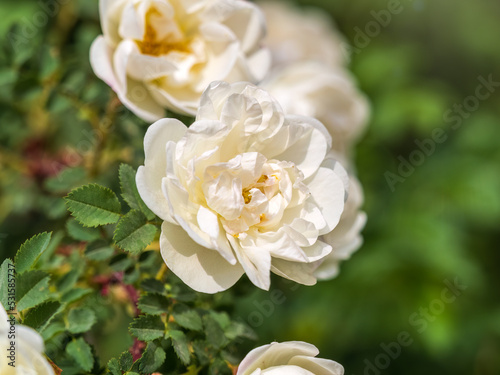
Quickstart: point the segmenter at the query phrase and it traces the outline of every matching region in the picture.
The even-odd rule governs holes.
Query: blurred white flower
[[[344,375],[344,368],[340,364],[334,361],[315,357],[319,354],[318,349],[313,345],[303,342],[295,341],[279,343],[275,342],[255,349],[248,353],[239,366],[236,375],[320,375]]]
[[[44,343],[42,338],[36,331],[29,327],[23,326],[16,323],[11,330],[11,324],[8,316],[3,306],[0,303],[0,348],[1,352],[0,365],[0,374],[5,375],[56,375],[52,367],[44,356]],[[12,363],[15,367],[8,364]],[[15,346],[15,350],[11,349]]]
[[[266,16],[267,24],[267,35],[265,39],[266,46],[271,50],[273,61],[273,66],[280,66],[302,61],[317,61],[333,66],[346,64],[348,58],[343,37],[337,30],[328,14],[319,8],[300,8],[284,1],[264,1],[257,2]]]
[[[337,161],[330,157],[331,138],[322,124],[313,118],[297,116],[285,116],[279,104],[265,91],[250,84],[215,82],[204,93],[196,120],[188,129],[178,119],[159,120],[148,129],[145,139],[145,165],[139,168],[136,179],[139,192],[147,206],[164,220],[160,242],[161,252],[168,267],[188,285],[197,291],[213,293],[229,288],[245,273],[256,286],[268,290],[270,285],[270,272],[306,285],[315,284],[314,272],[319,262],[331,252],[331,246],[320,240],[320,236],[330,233],[337,225],[343,210],[348,182],[347,173]]]
[[[325,125],[332,137],[334,150],[343,154],[348,154],[353,144],[360,136],[366,127],[369,115],[369,106],[365,96],[356,88],[353,78],[344,67],[333,67],[318,63],[310,62],[294,63],[277,71],[260,85],[266,89],[280,102],[286,113],[314,117]]]
[[[361,233],[366,223],[367,218],[365,212],[361,211],[361,207],[364,199],[362,187],[358,180],[354,175],[350,175],[348,197],[345,206],[344,211],[338,224],[333,231],[323,236],[322,240],[332,246],[332,252],[322,260],[320,265],[315,272],[316,279],[327,280],[336,277],[339,271],[339,263],[350,258],[351,254],[360,248],[363,242]]]
[[[180,113],[195,115],[202,92],[215,80],[257,82],[267,74],[270,59],[268,51],[259,47],[265,31],[264,17],[256,6],[244,0],[100,0],[100,14],[103,34],[94,41],[90,53],[91,64],[96,75],[107,83],[118,95],[123,104],[140,117],[147,121],[155,121],[165,116],[165,108]]]

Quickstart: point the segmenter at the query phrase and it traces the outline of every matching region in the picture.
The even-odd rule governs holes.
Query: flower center
[[[242,190],[242,195],[244,199],[245,204],[249,204],[251,202],[252,196],[251,190],[255,188],[259,190],[264,194],[266,194],[265,193],[264,189],[266,185],[266,181],[270,178],[266,175],[262,175],[257,181],[256,183],[251,186],[247,187]],[[272,176],[275,177],[277,176]]]
[[[146,55],[157,56],[165,55],[173,51],[184,53],[190,53],[189,40],[184,35],[180,37],[174,34],[179,34],[179,27],[176,25],[172,25],[173,30],[178,32],[171,32],[160,38],[157,31],[156,24],[168,22],[176,22],[172,19],[166,19],[159,10],[152,6],[147,12],[145,18],[145,28],[144,35],[142,40],[135,40],[141,52]]]

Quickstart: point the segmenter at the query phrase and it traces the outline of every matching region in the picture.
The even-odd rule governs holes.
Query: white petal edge
[[[166,151],[166,146],[169,141],[176,142],[183,137],[188,128],[181,122],[175,119],[163,119],[156,122],[149,127],[144,138],[145,160],[145,165],[140,167],[137,172],[136,178],[136,182],[139,193],[145,204],[158,216],[162,219],[173,222],[169,212],[167,200],[162,191],[162,180],[166,175],[167,158]]]
[[[226,290],[235,284],[244,273],[242,267],[238,264],[233,266],[228,263],[217,251],[204,248],[194,242],[184,230],[180,226],[166,222],[162,223],[162,230],[160,238],[160,246],[162,257],[167,265],[183,282],[196,291],[211,294]]]
[[[313,345],[305,342],[297,341],[291,341],[282,343],[274,342],[271,344],[259,347],[250,351],[240,364],[236,375],[249,375],[259,368],[266,368],[279,365],[286,365],[294,357],[299,355],[310,356],[314,357],[319,354],[319,350]]]

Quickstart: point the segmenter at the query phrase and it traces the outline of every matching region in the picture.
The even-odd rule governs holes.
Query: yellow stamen
[[[146,13],[145,22],[145,30],[142,42],[139,40],[135,41],[143,54],[154,56],[159,56],[167,54],[172,51],[186,52],[190,52],[188,40],[176,41],[171,40],[171,36],[167,36],[162,40],[158,40],[156,31],[152,24],[152,17],[160,18],[162,15],[155,7],[151,7]]]

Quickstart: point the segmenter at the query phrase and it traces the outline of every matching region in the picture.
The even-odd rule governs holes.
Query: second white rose
[[[195,115],[202,92],[215,80],[255,82],[263,78],[267,71],[270,59],[268,52],[259,46],[265,31],[264,17],[257,7],[249,2],[241,0],[198,0],[188,1],[166,0],[100,0],[100,14],[103,34],[94,41],[90,53],[91,64],[96,75],[107,83],[118,95],[123,104],[140,117],[147,121],[155,121],[164,117],[166,108],[178,113]]]

